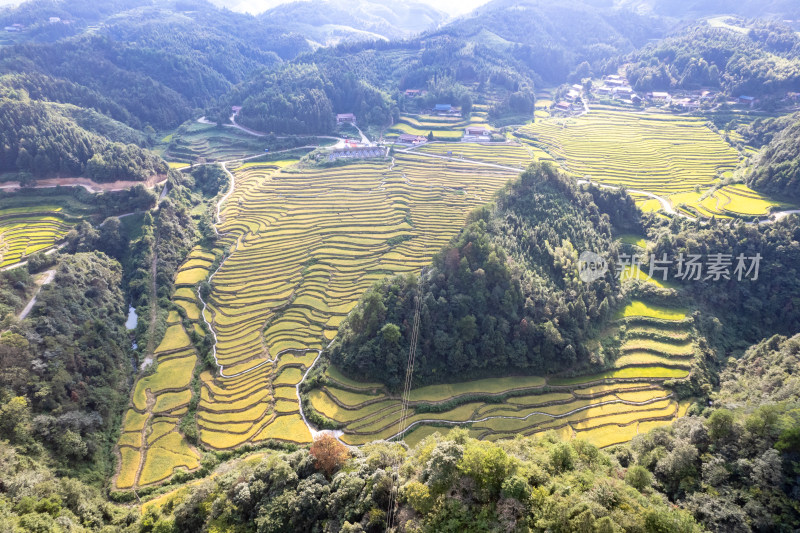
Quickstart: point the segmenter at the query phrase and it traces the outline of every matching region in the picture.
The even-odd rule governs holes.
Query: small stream
[[[129,305],[129,310],[128,317],[125,324],[125,328],[131,333],[136,327],[138,323],[138,316],[133,306]],[[132,332],[130,335],[131,343],[131,349],[135,351],[138,347],[136,340]],[[134,368],[137,366],[134,359],[133,364]]]
[[[126,321],[125,326],[127,330],[132,330],[136,328],[138,321],[138,316],[133,306],[129,306],[129,310],[128,317]]]

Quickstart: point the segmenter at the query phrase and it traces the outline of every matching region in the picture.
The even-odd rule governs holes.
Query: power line
[[[421,300],[421,295],[418,287],[415,299],[415,309],[407,365],[406,375],[401,403],[401,414],[398,423],[398,428],[397,437],[401,438],[405,429],[407,420],[409,399],[411,386],[419,332]],[[389,507],[387,513],[387,531],[391,530],[394,524],[395,514],[394,510],[396,498],[399,490],[398,460],[395,459],[393,467],[392,487],[390,492],[389,501]],[[422,273],[420,276],[420,284],[422,280]]]

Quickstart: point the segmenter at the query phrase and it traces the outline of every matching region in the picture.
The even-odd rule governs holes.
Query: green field
[[[271,148],[276,149],[274,143],[281,141],[253,135],[233,127],[223,127],[195,122],[189,122],[184,124],[172,133],[163,137],[159,145],[155,146],[155,151],[170,163],[171,168],[179,168],[202,158],[209,162],[218,161],[229,161],[264,153],[265,148]],[[333,140],[310,138],[308,144],[323,144],[336,142]]]

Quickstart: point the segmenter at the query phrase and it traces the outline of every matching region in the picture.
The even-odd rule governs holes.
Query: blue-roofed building
[[[436,104],[434,108],[435,111],[442,112],[447,112],[451,111],[452,107],[450,104]]]

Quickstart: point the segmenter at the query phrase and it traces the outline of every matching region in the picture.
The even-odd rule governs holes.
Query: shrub
[[[637,490],[642,491],[651,486],[653,481],[652,476],[648,470],[639,465],[634,465],[628,469],[625,475],[625,482]]]

